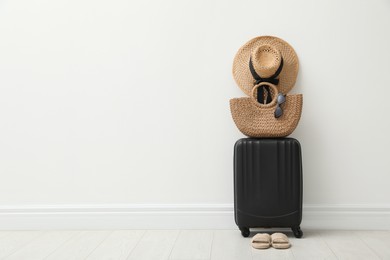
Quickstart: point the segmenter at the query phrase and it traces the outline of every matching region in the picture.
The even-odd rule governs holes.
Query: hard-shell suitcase
[[[244,138],[237,141],[234,148],[234,201],[235,221],[244,237],[248,237],[250,232],[249,228],[262,227],[266,228],[271,227],[288,227],[292,229],[295,237],[302,238],[302,232],[300,228],[302,217],[302,164],[300,143],[295,139],[291,138],[263,139]]]

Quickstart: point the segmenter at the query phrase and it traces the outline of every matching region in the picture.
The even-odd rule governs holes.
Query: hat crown
[[[258,46],[252,51],[251,56],[253,66],[258,75],[263,78],[268,78],[274,75],[275,73],[278,69],[280,65],[282,57],[279,51],[271,45],[264,44],[259,46]]]

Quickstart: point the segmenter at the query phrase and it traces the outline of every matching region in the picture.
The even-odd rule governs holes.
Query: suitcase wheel
[[[296,227],[293,227],[291,228],[293,233],[296,238],[301,238],[303,235],[303,233],[300,227],[300,226]]]
[[[245,227],[239,227],[240,231],[241,231],[241,235],[244,237],[248,237],[250,235],[250,231],[249,228]]]

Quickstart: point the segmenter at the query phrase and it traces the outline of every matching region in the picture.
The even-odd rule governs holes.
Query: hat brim
[[[281,39],[273,36],[261,36],[252,39],[242,46],[238,51],[234,59],[233,66],[233,77],[240,88],[246,95],[251,96],[253,85],[254,87],[254,80],[249,68],[249,62],[252,51],[257,47],[266,44],[273,46],[280,52],[283,58],[283,68],[279,76],[279,83],[277,87],[279,91],[285,94],[289,92],[295,85],[299,67],[297,54],[294,50],[288,43]]]

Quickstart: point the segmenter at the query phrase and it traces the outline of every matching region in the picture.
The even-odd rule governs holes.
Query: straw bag
[[[255,85],[252,90],[252,97],[235,98],[230,100],[230,108],[233,119],[238,129],[245,135],[252,137],[264,138],[265,137],[284,137],[290,135],[295,129],[300,119],[303,99],[302,94],[292,95],[286,95],[284,104],[279,104],[277,99],[278,99],[279,92],[276,86],[267,82],[262,82],[262,83]],[[259,104],[256,99],[258,88],[266,85],[270,87],[270,95],[273,97],[271,102],[267,104]],[[278,106],[282,109],[282,113],[280,117],[276,117],[275,114]]]

